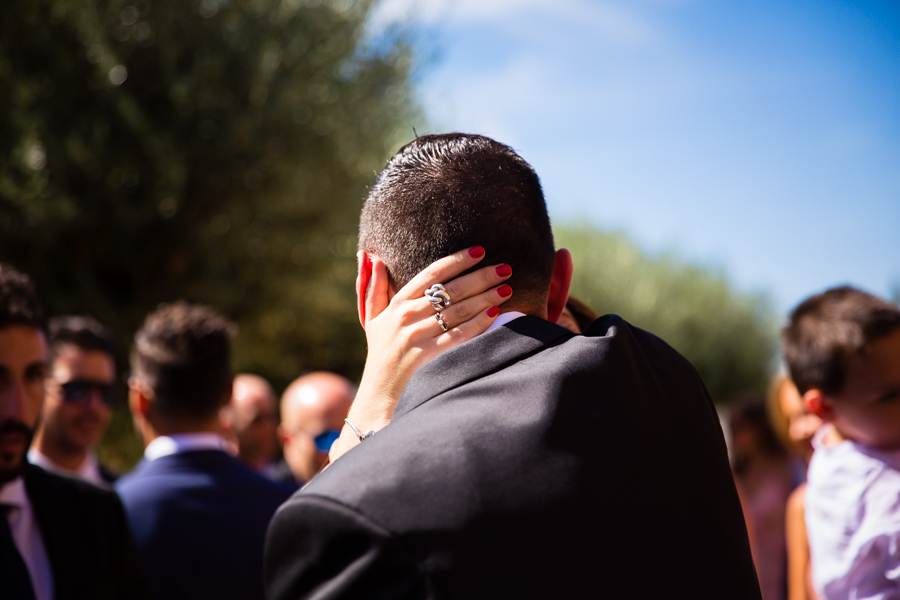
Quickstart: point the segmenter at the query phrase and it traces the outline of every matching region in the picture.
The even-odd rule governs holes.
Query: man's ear
[[[817,416],[825,422],[831,422],[834,418],[834,412],[831,400],[818,389],[813,388],[806,391],[802,396],[803,404],[806,409],[809,413]]]
[[[358,263],[358,273],[356,283],[356,288],[358,304],[358,314],[361,325],[365,328],[366,316],[366,294],[372,275],[372,263],[367,253],[361,250],[357,253]]]
[[[390,285],[386,266],[379,256],[360,251],[358,255],[358,267],[357,288],[358,310],[361,325],[365,329],[367,321],[378,317],[387,307],[395,294]]]
[[[132,377],[128,382],[129,388],[128,400],[130,409],[133,416],[145,418],[150,410],[149,392],[145,384],[136,378]]]
[[[551,277],[547,303],[547,320],[555,324],[562,313],[568,299],[569,289],[573,272],[573,261],[570,253],[567,249],[563,248],[556,251],[553,271]]]

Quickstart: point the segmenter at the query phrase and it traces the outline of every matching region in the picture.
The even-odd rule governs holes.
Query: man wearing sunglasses
[[[302,376],[290,384],[282,396],[281,403],[282,422],[278,429],[278,435],[284,449],[284,463],[276,464],[269,474],[275,479],[302,486],[316,475],[326,463],[331,446],[337,438],[346,418],[356,390],[350,381],[339,375],[327,372],[314,372]]]
[[[108,486],[115,481],[116,475],[98,462],[95,451],[110,422],[115,396],[115,367],[111,335],[101,324],[89,317],[70,316],[52,319],[49,326],[50,373],[46,383],[46,394],[42,417],[42,423],[28,456],[30,462],[50,471],[81,478],[97,485]]]

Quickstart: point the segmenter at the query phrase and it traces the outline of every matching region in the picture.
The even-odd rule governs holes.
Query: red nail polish
[[[491,318],[496,317],[499,313],[499,308],[495,306],[489,308],[486,312],[487,312],[487,316]]]
[[[506,277],[511,275],[512,271],[511,267],[507,264],[504,264],[497,267],[496,270],[497,275],[502,277]]]
[[[510,296],[512,292],[512,287],[508,285],[504,285],[497,289],[499,296],[504,297],[504,298]]]
[[[472,258],[480,258],[484,256],[485,252],[484,248],[480,246],[477,246],[470,249],[469,253]]]

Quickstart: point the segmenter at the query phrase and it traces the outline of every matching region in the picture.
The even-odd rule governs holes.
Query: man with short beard
[[[37,426],[44,399],[44,380],[47,373],[47,344],[43,312],[28,277],[0,263],[0,513],[0,591],[4,600],[41,600],[146,598],[146,587],[121,504],[116,494],[81,481],[52,474],[27,462],[26,454]]]

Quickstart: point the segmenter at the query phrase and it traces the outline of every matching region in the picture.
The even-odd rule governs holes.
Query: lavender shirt
[[[813,440],[815,451],[809,466],[805,503],[805,514],[815,591],[825,600],[900,600],[900,450],[887,451],[873,449],[848,440],[827,448],[822,441],[830,425],[819,428]]]

